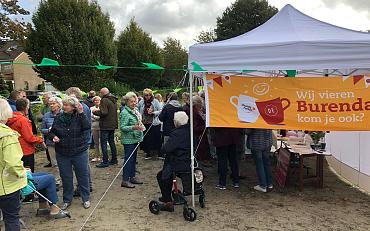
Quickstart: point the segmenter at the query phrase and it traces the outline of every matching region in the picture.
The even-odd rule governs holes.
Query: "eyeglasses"
[[[144,96],[152,96],[149,94],[144,94]]]

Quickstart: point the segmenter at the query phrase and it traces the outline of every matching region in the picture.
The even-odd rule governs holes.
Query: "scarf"
[[[144,115],[149,116],[153,116],[149,114],[148,113],[148,109],[152,107],[152,102],[154,98],[152,94],[151,96],[147,101],[144,96]]]

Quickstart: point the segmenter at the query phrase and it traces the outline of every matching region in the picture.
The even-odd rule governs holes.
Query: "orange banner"
[[[295,78],[279,77],[272,78],[264,77],[248,77],[217,75],[206,75],[207,126],[212,127],[268,128],[275,129],[309,130],[324,131],[349,131],[370,130],[370,77],[362,75],[341,77],[299,77]]]

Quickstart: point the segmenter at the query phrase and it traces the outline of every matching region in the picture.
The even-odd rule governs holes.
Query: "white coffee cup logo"
[[[238,97],[239,96],[234,96],[230,97],[230,103],[237,108],[238,117],[240,121],[250,123],[255,123],[258,118],[260,114],[259,113],[256,103],[256,99],[252,97],[245,95],[241,95]],[[237,100],[237,103],[235,103],[235,100]]]

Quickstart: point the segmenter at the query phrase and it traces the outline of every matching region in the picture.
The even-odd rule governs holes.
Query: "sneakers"
[[[165,160],[165,157],[161,156],[158,156],[157,159],[160,160]]]
[[[94,158],[90,161],[92,162],[96,162],[100,161],[100,158]]]
[[[216,185],[216,189],[225,190],[226,190],[226,186],[218,184]]]
[[[268,188],[270,190],[274,189],[273,188],[273,185],[269,185]]]
[[[262,187],[259,185],[258,185],[254,187],[254,190],[259,191],[265,193],[267,192],[267,189]]]
[[[68,203],[63,203],[60,207],[61,210],[65,210],[72,204]]]
[[[146,153],[145,156],[144,160],[145,159],[146,160],[150,160],[151,158],[150,154]]]
[[[124,181],[121,183],[121,187],[131,188],[135,188],[135,184],[134,186],[130,181]]]
[[[98,164],[95,166],[98,168],[104,168],[109,167],[109,164],[107,163],[102,162]]]
[[[109,164],[110,165],[117,165],[118,163],[118,161],[116,160],[112,160],[114,161],[110,161]]]
[[[239,188],[240,187],[239,183],[234,183],[232,184],[233,188]]]
[[[91,204],[90,201],[86,201],[84,202],[83,203],[83,207],[86,209],[90,208]]]
[[[50,217],[56,219],[60,219],[64,218],[69,217],[68,214],[69,216],[69,212],[67,211],[60,210],[58,213],[54,214],[50,213]]]
[[[137,177],[134,177],[130,178],[130,183],[135,184],[143,184],[143,182],[141,182]]]

